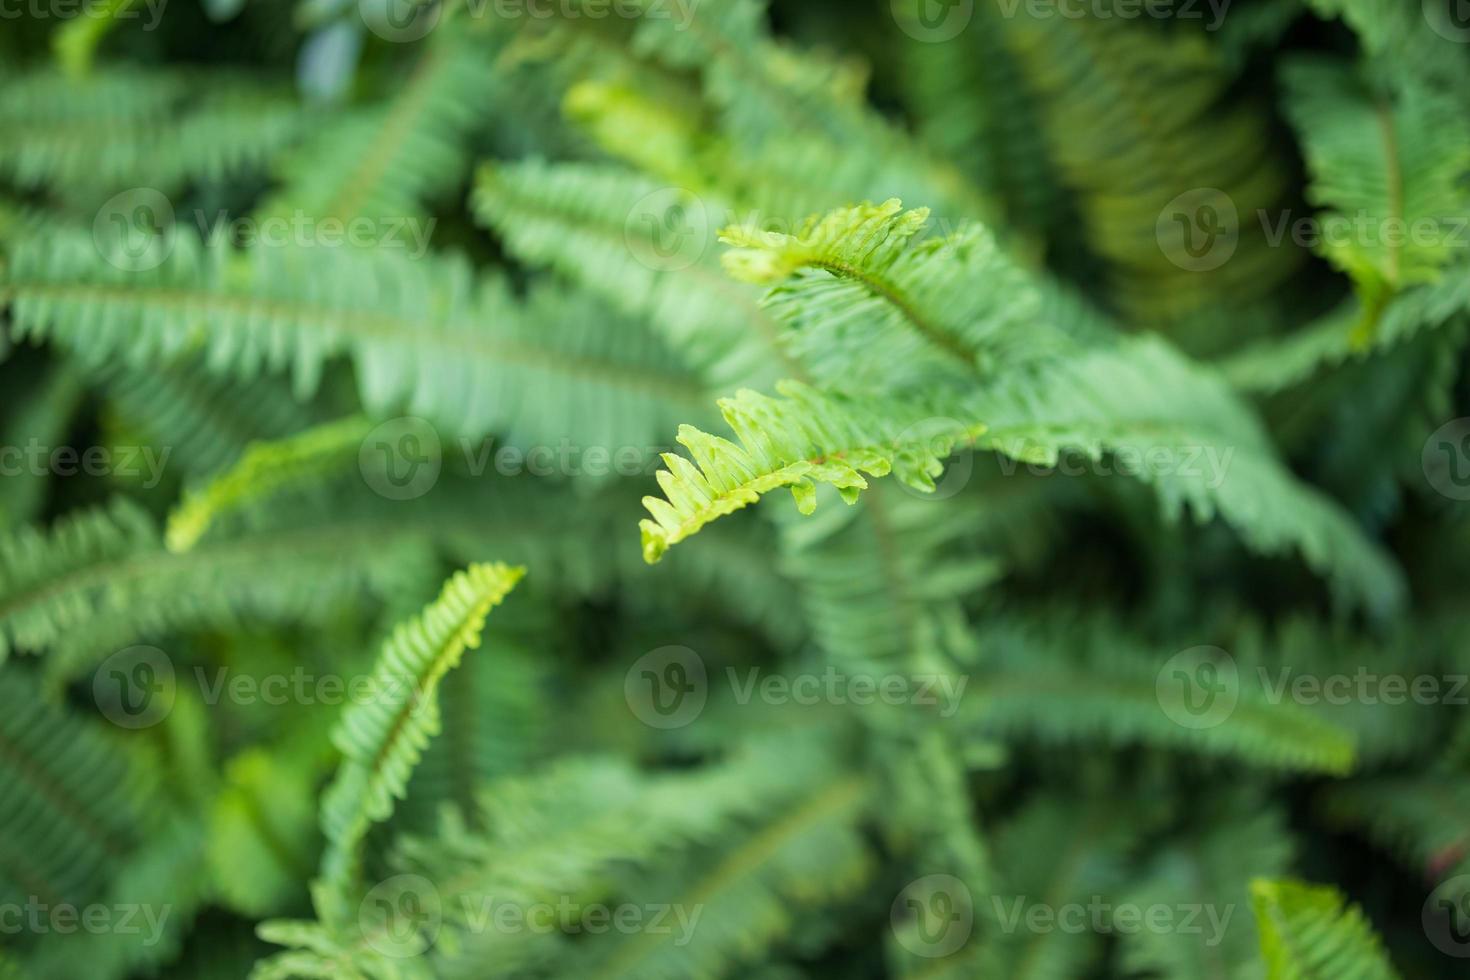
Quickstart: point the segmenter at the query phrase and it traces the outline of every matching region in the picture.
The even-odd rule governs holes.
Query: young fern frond
[[[1331,886],[1314,886],[1288,879],[1256,879],[1251,886],[1253,908],[1261,936],[1261,952],[1266,964],[1267,980],[1317,980],[1328,977],[1351,976],[1365,980],[1397,980],[1399,975],[1384,953],[1382,943],[1363,913]]]
[[[385,644],[371,679],[371,695],[347,709],[333,735],[333,742],[343,753],[343,764],[322,802],[321,822],[328,841],[318,887],[337,897],[351,892],[359,869],[359,848],[371,824],[388,818],[407,787],[409,778],[427,743],[439,731],[438,684],[458,663],[465,650],[477,648],[486,615],[515,587],[525,569],[483,564],[472,565],[449,580],[439,598],[415,620],[399,625]]]
[[[645,497],[644,504],[653,518],[641,521],[643,555],[650,564],[659,560],[665,551],[714,520],[756,502],[763,493],[789,486],[803,514],[815,509],[817,483],[835,486],[850,504],[868,484],[862,473],[874,476],[893,474],[910,487],[931,490],[946,458],[958,444],[974,439],[985,427],[940,417],[938,412],[921,404],[830,395],[796,382],[778,384],[779,399],[746,390],[720,402],[722,413],[738,439],[737,443],[682,425],[677,440],[689,450],[692,461],[671,453],[662,456],[668,468],[657,473],[665,498]]]

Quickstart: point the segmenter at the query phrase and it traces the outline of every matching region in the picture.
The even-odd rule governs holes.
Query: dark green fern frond
[[[398,235],[401,222],[416,221],[427,236],[434,224],[423,225],[428,203],[456,187],[468,165],[466,138],[473,129],[487,122],[484,102],[500,83],[494,73],[493,52],[482,39],[465,38],[458,29],[435,32],[409,79],[386,104],[348,111],[289,155],[279,169],[283,183],[260,208],[260,217],[304,213],[317,220],[366,218],[377,222],[376,235]]]
[[[104,899],[113,879],[149,830],[145,809],[157,782],[148,764],[124,751],[99,720],[86,718],[45,699],[38,687],[18,664],[0,666],[6,677],[0,687],[0,869],[0,892],[9,906],[26,907],[34,902],[83,904]],[[135,677],[106,683],[127,683]]]
[[[1392,102],[1367,90],[1347,65],[1322,60],[1302,61],[1286,65],[1287,109],[1300,134],[1312,181],[1308,196],[1317,205],[1331,210],[1321,216],[1324,256],[1353,279],[1364,311],[1359,335],[1368,337],[1388,299],[1407,286],[1435,281],[1465,243],[1470,197],[1464,178],[1470,173],[1470,138],[1455,124],[1464,109],[1453,97],[1426,87],[1407,87],[1396,93]]]
[[[1256,682],[1251,661],[1216,660],[1215,651],[1201,648],[1198,656],[1189,656],[1190,643],[1172,649],[1139,637],[1102,618],[1071,621],[1056,615],[1046,617],[1047,626],[1027,625],[1028,618],[992,619],[976,631],[974,651],[964,659],[970,678],[958,717],[967,730],[988,736],[1034,739],[1046,745],[1087,744],[1102,740],[1115,745],[1145,744],[1240,760],[1262,768],[1346,773],[1356,762],[1353,734],[1288,699],[1274,699]],[[1059,713],[1054,706],[1065,701],[1068,710]]]

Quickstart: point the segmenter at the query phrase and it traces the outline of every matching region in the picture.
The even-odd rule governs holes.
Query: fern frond
[[[978,435],[984,427],[941,418],[934,408],[902,402],[865,400],[826,394],[794,381],[778,385],[779,400],[746,390],[719,404],[740,444],[682,426],[677,440],[690,451],[693,462],[671,453],[662,456],[668,468],[657,475],[666,499],[646,497],[643,503],[653,517],[640,523],[645,560],[656,563],[666,550],[714,520],[754,503],[763,493],[789,486],[803,514],[814,510],[817,483],[834,485],[850,504],[868,484],[861,473],[879,477],[891,473],[915,489],[931,489],[953,447]]]
[[[1465,814],[1470,813],[1470,783],[1462,777],[1445,771],[1422,775],[1365,778],[1327,787],[1322,794],[1321,809],[1335,825],[1357,831],[1398,858],[1422,880],[1442,882],[1446,886],[1457,886],[1458,891],[1446,890],[1443,896],[1452,900],[1470,893],[1470,827]]]
[[[1323,980],[1348,975],[1366,980],[1396,980],[1397,976],[1369,922],[1356,906],[1351,906],[1334,887],[1309,885],[1287,879],[1256,879],[1251,886],[1253,906],[1261,936],[1261,950],[1267,966],[1267,980]]]
[[[7,903],[20,908],[38,900],[52,906],[66,901],[79,906],[103,899],[110,884],[148,831],[145,808],[157,784],[151,770],[102,731],[100,723],[80,716],[45,699],[35,683],[18,664],[0,666],[5,678],[0,687],[0,836],[0,891]]]
[[[45,69],[6,83],[6,97],[0,100],[0,121],[13,136],[0,151],[0,172],[24,187],[54,187],[83,206],[93,208],[121,188],[142,186],[169,192],[192,179],[218,181],[264,171],[268,160],[303,134],[311,118],[286,95],[244,77],[199,79],[183,73],[147,73],[123,67],[102,69],[79,79]]]
[[[677,404],[702,405],[702,393],[658,342],[629,322],[605,330],[605,314],[585,298],[544,285],[518,304],[500,279],[476,280],[464,261],[410,257],[401,252],[260,245],[237,251],[178,230],[153,242],[170,253],[156,268],[137,271],[119,252],[108,262],[88,238],[59,235],[23,242],[0,282],[0,296],[9,299],[16,336],[54,340],[74,350],[89,365],[116,359],[140,368],[200,354],[212,372],[248,379],[264,371],[291,372],[298,398],[313,392],[329,358],[347,353],[354,359],[361,401],[372,414],[387,417],[405,410],[472,436],[503,428],[539,444],[556,445],[573,430],[563,423],[568,417],[582,420],[577,436],[584,446],[644,445]]]
[[[258,210],[262,217],[303,212],[318,220],[335,216],[344,220],[366,217],[382,223],[379,232],[394,233],[393,222],[421,218],[431,200],[455,188],[468,165],[467,135],[484,122],[483,101],[501,82],[495,77],[493,54],[483,42],[464,37],[457,29],[435,32],[407,82],[385,103],[346,112],[284,158],[279,170],[284,183]]]
[[[165,538],[168,548],[176,552],[187,551],[202,537],[221,512],[237,509],[267,498],[284,487],[310,482],[338,469],[343,458],[355,456],[373,426],[369,420],[354,416],[316,427],[278,441],[248,445],[237,463],[226,472],[189,492],[169,517]]]
[[[801,369],[776,346],[779,328],[759,305],[759,291],[732,281],[719,270],[714,242],[715,223],[723,209],[717,200],[695,197],[637,174],[599,164],[572,163],[552,164],[531,160],[510,164],[484,164],[478,172],[473,202],[479,220],[493,227],[520,260],[552,269],[630,315],[648,321],[715,390],[768,385],[783,376],[796,375]]]
[[[1456,235],[1463,237],[1470,217],[1470,194],[1464,183],[1470,168],[1470,139],[1457,124],[1462,107],[1447,94],[1416,86],[1399,91],[1391,104],[1371,93],[1345,64],[1322,60],[1290,62],[1283,71],[1289,115],[1300,134],[1312,181],[1308,194],[1313,203],[1328,210],[1320,219],[1324,230],[1323,255],[1354,280],[1366,317],[1359,330],[1368,337],[1383,305],[1397,292],[1410,285],[1436,281],[1456,253]]]
[[[349,888],[357,871],[358,847],[371,824],[386,819],[392,812],[395,798],[403,797],[411,774],[429,740],[440,729],[437,687],[444,675],[456,666],[466,649],[477,648],[485,617],[513,588],[525,570],[502,565],[472,565],[449,580],[439,598],[416,619],[399,626],[385,644],[371,679],[371,695],[348,709],[334,733],[333,742],[343,752],[344,762],[322,803],[322,823],[329,845],[322,864],[323,887],[341,892]]]
[[[1196,696],[1192,677],[1160,676],[1175,651],[1130,634],[1106,619],[1086,618],[1070,622],[1064,616],[1050,615],[1040,627],[1021,617],[993,619],[975,633],[975,651],[963,659],[971,678],[957,716],[966,729],[983,735],[1034,739],[1048,745],[1087,744],[1101,739],[1115,745],[1145,744],[1240,760],[1260,768],[1345,773],[1355,764],[1353,734],[1290,700],[1274,700],[1255,681],[1249,661],[1239,667],[1235,680],[1221,681],[1218,705],[1212,692],[1206,710],[1192,710],[1185,703]],[[1067,711],[1054,710],[1059,702],[1067,704]]]
[[[1236,310],[1268,295],[1289,277],[1303,254],[1293,247],[1271,248],[1249,216],[1280,205],[1287,187],[1287,167],[1273,150],[1259,115],[1226,94],[1233,79],[1204,35],[1189,31],[1141,30],[1104,10],[1080,17],[991,17],[986,22],[1000,32],[1041,104],[1044,132],[1054,167],[1072,191],[1088,248],[1108,265],[1108,297],[1115,307],[1150,322],[1170,321],[1219,305]],[[1165,209],[1184,194],[1203,188],[1220,190],[1239,213],[1234,255],[1205,274],[1191,267],[1186,247],[1195,247],[1198,228],[1175,225]],[[1193,221],[1192,202],[1180,217]],[[1228,235],[1228,216],[1220,216]]]

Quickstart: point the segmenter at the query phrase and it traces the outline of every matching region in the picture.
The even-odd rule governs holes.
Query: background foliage
[[[1470,946],[1470,733],[1464,690],[1470,436],[1465,375],[1470,231],[1470,29],[1436,0],[1237,0],[1233,3],[660,0],[509,2],[49,0],[6,12],[0,39],[0,378],[0,977],[707,977],[1304,978],[1461,976]]]

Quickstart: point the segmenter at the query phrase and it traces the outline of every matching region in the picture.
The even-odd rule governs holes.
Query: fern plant
[[[0,36],[0,373],[7,407],[0,430],[0,977],[463,978],[1109,978],[1275,980],[1453,976],[1470,951],[1470,667],[1463,650],[1470,500],[1468,35],[1448,3],[1270,0],[1230,5],[667,0],[533,4],[223,3],[152,19],[135,3],[104,3],[78,19],[34,4]]]

